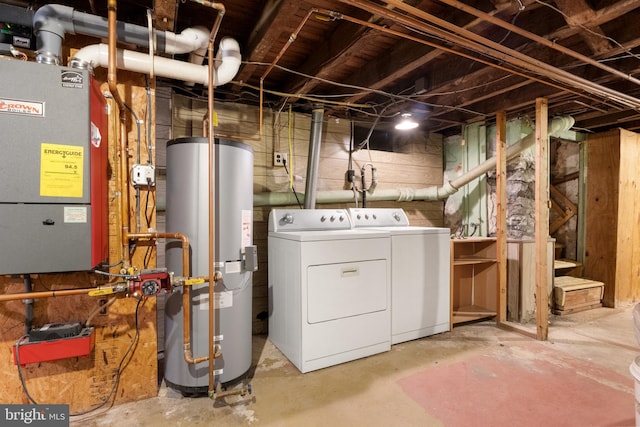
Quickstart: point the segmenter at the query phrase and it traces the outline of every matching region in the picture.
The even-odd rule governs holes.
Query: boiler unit
[[[227,140],[216,140],[215,189],[215,268],[223,277],[215,285],[215,341],[222,355],[215,359],[216,382],[227,383],[240,378],[250,369],[252,357],[252,272],[257,269],[256,252],[252,242],[253,182],[253,153],[251,148],[243,143]],[[189,237],[191,251],[191,277],[209,276],[209,199],[208,142],[206,138],[191,137],[171,140],[167,144],[167,189],[166,228],[168,232],[183,233]],[[167,385],[186,394],[206,393],[208,389],[208,361],[189,365],[184,358],[183,292],[176,292],[167,299],[165,309],[165,380]],[[194,358],[208,356],[209,334],[209,292],[207,284],[192,286],[190,303],[191,325],[191,349]],[[177,274],[182,273],[182,254],[181,241],[167,243],[166,263],[169,270]]]
[[[0,58],[0,74],[5,82],[0,86],[0,144],[2,163],[0,172],[0,274],[19,274],[90,270],[108,258],[107,154],[107,105],[98,85],[87,71],[4,58]]]

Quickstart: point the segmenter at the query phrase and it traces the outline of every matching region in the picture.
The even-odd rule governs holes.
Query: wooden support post
[[[496,233],[498,272],[497,315],[496,320],[498,323],[505,322],[507,318],[507,238],[506,215],[507,204],[506,195],[507,178],[506,173],[506,111],[499,111],[496,116],[496,200],[497,204],[496,215]]]
[[[536,317],[537,331],[536,336],[538,340],[548,340],[548,319],[549,301],[548,257],[549,215],[549,177],[548,154],[548,102],[546,98],[536,98],[536,114],[535,127],[536,149],[535,192],[535,229],[536,251]]]

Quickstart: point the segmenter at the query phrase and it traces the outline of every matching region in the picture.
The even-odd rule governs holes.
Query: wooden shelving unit
[[[451,240],[451,327],[456,324],[497,316],[497,276],[498,272],[497,263],[497,246],[495,238],[469,238]]]

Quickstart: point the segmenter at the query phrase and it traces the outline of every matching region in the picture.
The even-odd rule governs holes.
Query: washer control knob
[[[359,221],[361,219],[361,215],[360,214],[356,214],[358,215],[356,216]]]
[[[326,216],[324,215],[322,215],[320,219],[321,222],[325,222],[326,220]]]
[[[369,215],[367,214],[365,214],[365,219],[368,220],[369,219]]]
[[[340,215],[339,217],[339,221],[342,222],[344,221],[344,216]]]
[[[284,215],[282,219],[282,222],[286,224],[292,224],[294,220],[292,215],[289,213],[288,213]]]
[[[372,217],[375,221],[377,219],[377,215],[373,214]]]
[[[335,216],[332,215],[330,218],[330,221],[333,222],[335,221]]]
[[[398,223],[401,219],[400,215],[396,212],[393,213],[393,217]]]

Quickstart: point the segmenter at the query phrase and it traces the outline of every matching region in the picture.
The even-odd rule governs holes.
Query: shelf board
[[[488,263],[495,263],[496,259],[494,258],[478,257],[458,257],[460,258],[455,258],[453,262],[454,265],[468,265]]]
[[[487,308],[475,305],[469,306],[461,306],[454,309],[452,315],[452,324],[467,322],[496,316],[497,314],[496,310],[491,310]]]

